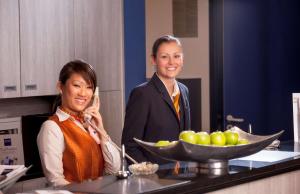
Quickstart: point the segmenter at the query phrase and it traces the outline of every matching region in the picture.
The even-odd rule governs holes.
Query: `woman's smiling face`
[[[74,114],[77,114],[82,111],[87,107],[91,100],[93,95],[93,88],[91,84],[86,82],[83,77],[79,74],[77,73],[73,73],[69,79],[68,79],[64,85],[59,82],[58,87],[59,87],[61,91],[62,107]]]
[[[152,61],[154,65],[155,65],[157,70],[157,74],[163,79],[175,79],[177,75],[181,72],[183,64],[183,58],[182,47],[179,45],[174,41],[170,42],[162,43],[159,47],[157,51],[155,59],[152,55]]]

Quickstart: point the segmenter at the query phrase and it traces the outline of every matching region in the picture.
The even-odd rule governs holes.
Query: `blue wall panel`
[[[286,130],[281,139],[293,139],[292,92],[300,92],[300,65],[299,61],[300,41],[300,13],[299,11],[300,5],[299,1],[293,0],[267,0],[263,1],[257,0],[224,0],[224,115],[231,113],[235,116],[245,117],[246,124],[250,123],[254,124],[253,128],[255,133],[264,134],[269,134],[282,129]]]
[[[142,83],[146,81],[146,68],[145,61],[146,63],[145,48],[145,0],[124,0],[124,36],[125,42],[124,47],[125,53],[125,92],[126,102],[127,102],[130,92],[135,86]]]
[[[269,72],[268,81],[268,122],[269,126],[268,127],[272,132],[278,128],[286,130],[284,137],[286,139],[293,139],[292,99],[292,92],[300,92],[300,61],[299,57],[300,47],[300,14],[299,10],[300,6],[300,2],[296,0],[269,0],[269,17],[268,26],[269,30],[268,37],[268,68]]]
[[[250,122],[252,124],[254,133],[262,132],[259,130],[267,129],[264,121],[266,113],[266,99],[264,98],[266,90],[265,78],[266,72],[266,66],[265,59],[266,53],[265,49],[266,37],[266,31],[265,20],[266,16],[265,9],[266,6],[259,0],[247,0],[243,1],[233,0],[225,0],[224,3],[224,112],[225,116],[230,114],[236,117],[244,118],[245,120],[244,124],[238,125],[244,129],[247,129]]]

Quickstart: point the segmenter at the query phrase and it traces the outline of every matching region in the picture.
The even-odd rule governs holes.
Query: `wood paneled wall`
[[[98,85],[100,90],[101,112],[103,115],[105,126],[112,138],[118,145],[120,143],[123,125],[124,111],[124,80],[123,15],[123,0],[32,0],[0,0],[0,6],[0,25],[0,56],[10,54],[10,64],[6,61],[1,61],[3,57],[0,57],[0,88],[4,83],[11,78],[17,79],[16,87],[23,92],[10,96],[1,96],[0,90],[0,117],[10,117],[34,114],[46,113],[50,111],[52,100],[41,97],[33,97],[35,96],[56,95],[56,86],[60,69],[67,62],[74,59],[83,59],[92,65],[95,69],[98,79]],[[25,90],[29,86],[33,90]],[[4,97],[20,97],[6,99]],[[2,69],[2,64],[8,64]],[[7,32],[6,28],[9,28],[9,33],[2,33]],[[9,38],[12,37],[13,41]]]
[[[299,194],[300,188],[300,170],[296,170],[298,171],[293,171],[291,172],[278,175],[243,184],[223,189],[212,192],[207,193],[209,194],[242,194],[240,193],[247,194],[256,194],[254,193],[261,194]]]

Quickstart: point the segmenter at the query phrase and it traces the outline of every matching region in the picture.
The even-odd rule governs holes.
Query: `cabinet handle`
[[[227,115],[226,120],[229,122],[235,122],[240,123],[244,122],[244,119],[242,118],[238,118],[234,117],[231,115]]]
[[[4,91],[6,92],[10,92],[18,90],[17,89],[17,87],[15,86],[4,86]]]
[[[25,85],[25,90],[37,90],[37,85],[35,84],[27,84],[29,85]]]
[[[16,128],[12,128],[14,129],[6,129],[0,130],[0,135],[16,134],[18,134],[18,129]]]

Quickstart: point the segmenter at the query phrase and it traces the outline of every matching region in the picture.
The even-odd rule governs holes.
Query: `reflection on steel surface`
[[[281,135],[285,131],[283,130],[275,134],[264,136],[255,135],[247,133],[236,127],[231,128],[238,133],[240,138],[244,138],[249,140],[249,144],[230,146],[222,146],[204,145],[197,145],[188,143],[180,140],[175,143],[168,146],[162,147],[157,147],[151,142],[147,142],[134,138],[134,139],[139,145],[155,155],[168,160],[177,161],[191,161],[203,163],[204,162],[209,162],[217,160],[227,160],[247,156],[255,153],[263,149],[269,145]]]

